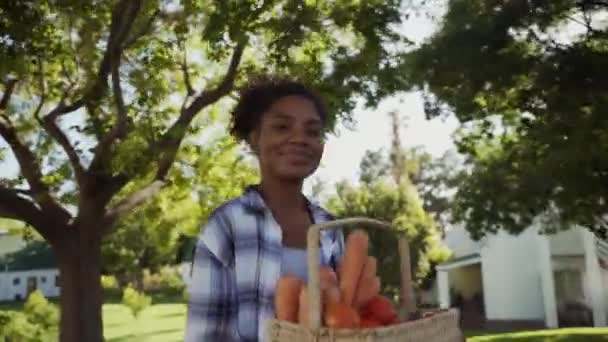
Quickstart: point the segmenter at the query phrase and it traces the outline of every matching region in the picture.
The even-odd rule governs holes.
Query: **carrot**
[[[362,307],[373,298],[378,295],[381,287],[381,282],[379,277],[375,277],[371,280],[362,280],[360,284],[361,285],[354,300],[354,305],[353,305],[356,309],[360,309]]]
[[[370,288],[373,287],[373,284],[376,277],[377,261],[375,257],[371,256],[367,256],[366,261],[359,279],[354,297],[353,305],[357,308],[360,304],[360,300],[370,299],[366,297],[372,292]],[[365,292],[361,295],[359,294],[363,291]]]
[[[342,302],[348,305],[352,305],[356,290],[366,261],[369,244],[369,237],[365,231],[359,229],[352,232],[347,238],[342,268],[342,272],[340,280],[340,288],[342,296]]]
[[[344,261],[339,261],[336,266],[336,268],[338,279],[340,279],[342,278],[343,262]]]
[[[300,294],[303,284],[302,280],[294,276],[288,275],[280,277],[277,283],[275,297],[275,311],[278,319],[292,322],[296,322],[298,317],[298,297]]]
[[[298,317],[297,322],[305,327],[309,327],[309,303],[307,287],[306,285],[302,285],[298,298]]]
[[[377,270],[377,260],[376,258],[372,256],[368,256],[364,266],[362,277],[362,278],[367,279],[374,280],[372,279],[376,276]]]
[[[323,303],[323,307],[340,302],[340,298],[341,296],[340,291],[337,285],[332,285],[322,290],[324,291],[323,292],[323,298],[322,296]]]
[[[338,285],[338,279],[336,274],[332,268],[328,266],[321,266],[319,270],[319,278],[321,286],[321,288],[325,288],[330,285]]]

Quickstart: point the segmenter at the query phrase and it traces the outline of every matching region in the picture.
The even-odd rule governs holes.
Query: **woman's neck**
[[[264,199],[269,207],[272,209],[277,208],[288,211],[305,209],[306,203],[305,199],[302,193],[302,182],[291,182],[274,179],[267,179],[263,179],[260,185],[260,190]]]

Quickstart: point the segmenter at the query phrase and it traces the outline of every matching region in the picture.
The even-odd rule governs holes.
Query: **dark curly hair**
[[[274,77],[257,77],[241,90],[239,101],[231,114],[230,133],[239,140],[247,141],[250,133],[260,124],[263,113],[267,111],[275,102],[284,97],[291,96],[300,96],[308,99],[313,102],[324,126],[328,124],[327,115],[327,108],[321,96],[310,87],[303,82],[286,78]]]

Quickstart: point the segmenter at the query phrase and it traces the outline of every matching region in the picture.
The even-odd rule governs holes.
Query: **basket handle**
[[[358,224],[368,226],[379,229],[385,229],[394,233],[391,225],[385,222],[363,217],[356,217],[342,219],[311,225],[307,232],[308,282],[307,286],[309,301],[309,323],[311,329],[319,329],[321,325],[321,300],[320,291],[319,268],[318,264],[319,256],[319,249],[320,231],[322,230]],[[410,254],[408,241],[402,237],[398,237],[398,248],[400,256],[401,290],[401,305],[405,310],[408,315],[416,311],[416,306],[411,277]]]

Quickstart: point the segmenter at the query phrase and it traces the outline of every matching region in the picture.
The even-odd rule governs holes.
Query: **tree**
[[[361,182],[367,183],[371,183],[379,178],[385,177],[389,174],[390,170],[390,163],[385,157],[382,149],[373,151],[369,150],[365,151],[359,166],[359,178]]]
[[[337,184],[337,194],[328,200],[327,207],[338,217],[356,217],[360,216],[369,217],[391,223],[398,233],[404,233],[410,244],[413,280],[418,287],[425,287],[429,285],[428,279],[433,277],[432,265],[447,260],[450,252],[441,245],[441,238],[434,220],[424,210],[415,188],[408,181],[398,185],[385,179],[378,179],[370,183],[361,183],[358,187],[344,182]],[[378,259],[378,271],[383,283],[383,291],[392,295],[398,295],[400,286],[400,276],[399,261],[395,236],[384,233],[370,233],[371,246],[370,253]]]
[[[605,113],[608,105],[608,27],[600,22],[601,15],[608,11],[608,2],[587,0],[575,1],[538,1],[450,0],[439,31],[411,55],[410,63],[404,70],[413,82],[426,92],[426,111],[431,118],[452,110],[463,124],[458,141],[459,150],[470,157],[475,164],[456,194],[455,218],[466,223],[473,236],[478,238],[501,229],[516,233],[521,232],[539,218],[551,220],[544,226],[546,232],[569,228],[574,224],[585,226],[601,238],[607,238],[608,222],[606,201],[608,192],[608,117]]]
[[[419,147],[407,150],[408,157],[408,161],[413,164],[411,167],[411,176],[412,182],[417,189],[422,201],[425,211],[431,214],[443,233],[453,220],[453,215],[454,197],[465,175],[465,165],[462,159],[455,151],[449,150],[439,157],[435,157]]]
[[[1,2],[0,81],[3,85],[0,101],[0,135],[4,141],[3,163],[13,161],[19,165],[18,177],[3,180],[0,190],[0,216],[24,221],[38,231],[53,247],[59,261],[61,276],[61,341],[103,341],[101,312],[102,298],[100,280],[102,238],[113,233],[120,217],[146,201],[166,185],[173,165],[184,169],[179,156],[180,147],[198,137],[200,120],[213,114],[215,105],[229,106],[232,93],[251,74],[272,72],[301,78],[315,86],[325,95],[332,113],[331,124],[348,115],[358,97],[364,98],[368,106],[374,106],[384,97],[409,87],[409,83],[398,73],[409,43],[393,29],[401,22],[400,1],[264,1],[216,1],[186,0],[169,2],[156,0],[40,1],[25,0]]]
[[[117,275],[123,285],[131,281],[139,291],[143,291],[143,277],[145,269],[155,273],[161,266],[174,264],[180,261],[178,253],[183,238],[198,236],[201,223],[205,222],[209,213],[227,199],[237,196],[244,187],[255,182],[257,178],[255,171],[248,162],[239,155],[234,140],[227,137],[221,137],[210,142],[205,146],[190,145],[182,147],[182,161],[188,160],[191,175],[187,176],[183,170],[176,168],[171,171],[171,183],[162,190],[148,202],[127,215],[119,222],[115,231],[104,240],[102,250],[104,265],[104,273]]]

